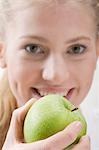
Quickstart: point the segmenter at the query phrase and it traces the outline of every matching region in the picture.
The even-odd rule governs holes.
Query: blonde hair
[[[15,98],[12,93],[10,89],[10,88],[7,76],[7,72],[5,70],[3,77],[0,82],[0,116],[0,149],[2,149],[2,146],[4,142],[9,126],[13,110],[17,107]],[[32,3],[33,4],[35,5],[37,4],[42,5],[42,3],[46,5],[53,3],[51,2],[58,3],[64,3],[70,0],[15,0],[17,1],[11,0],[0,0],[0,36],[1,40],[4,40],[5,36],[6,28],[8,23],[13,21],[13,19],[14,15],[13,15],[15,11],[19,10],[20,9],[22,5],[23,9],[27,7],[30,7]],[[99,0],[71,0],[75,2],[76,1],[80,3],[88,6],[93,10],[97,28],[98,29],[99,5]]]
[[[2,149],[3,144],[6,137],[7,132],[9,127],[12,114],[13,110],[17,108],[15,107],[17,107],[15,98],[12,93],[10,89],[8,80],[7,76],[7,72],[5,71],[4,70],[2,78],[0,80],[0,150]]]

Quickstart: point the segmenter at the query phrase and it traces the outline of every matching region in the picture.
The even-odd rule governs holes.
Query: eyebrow
[[[48,40],[47,39],[40,36],[37,36],[33,35],[35,36],[31,35],[24,35],[19,38],[21,39],[29,38],[32,39],[37,40],[41,42],[48,43]]]
[[[84,36],[78,36],[78,37],[71,39],[66,42],[66,43],[70,44],[68,43],[74,43],[78,41],[85,40],[90,41],[91,40],[90,37]]]
[[[35,36],[31,35],[24,35],[18,38],[22,39],[27,38],[28,38],[36,40],[40,42],[47,43],[49,43],[49,40],[45,38],[40,36],[37,36],[33,35]],[[68,44],[73,43],[83,40],[91,41],[89,40],[91,40],[90,37],[84,36],[79,36],[75,38],[72,38],[64,43]]]

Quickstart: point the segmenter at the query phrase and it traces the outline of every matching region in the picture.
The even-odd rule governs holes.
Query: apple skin
[[[25,119],[24,124],[24,138],[26,143],[29,143],[47,138],[53,135],[67,127],[68,125],[74,121],[78,121],[77,120],[81,122],[83,127],[76,140],[76,143],[82,136],[86,134],[87,125],[84,117],[79,109],[75,109],[76,107],[63,97],[59,95],[54,94],[50,94],[41,98],[37,101],[32,106],[28,112]],[[73,110],[75,111],[72,111]]]

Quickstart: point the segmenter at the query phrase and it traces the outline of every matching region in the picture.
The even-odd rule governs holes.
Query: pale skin
[[[3,145],[3,150],[18,150],[16,149],[30,150],[34,149],[35,150],[60,150],[65,148],[69,146],[76,138],[81,129],[81,124],[78,122],[73,123],[62,131],[52,136],[47,139],[29,144],[25,144],[23,139],[22,128],[23,122],[26,114],[31,105],[40,97],[42,92],[47,94],[50,93],[61,93],[68,98],[71,102],[77,106],[81,103],[86,94],[87,94],[91,84],[95,67],[96,65],[98,44],[98,40],[96,39],[95,28],[91,14],[85,11],[88,10],[80,6],[73,5],[68,3],[67,5],[57,5],[45,8],[41,7],[33,7],[20,11],[16,13],[15,24],[15,28],[9,28],[7,32],[7,37],[6,44],[1,44],[1,66],[7,68],[9,82],[12,90],[17,100],[18,109],[14,111],[12,118],[11,123],[4,146]],[[72,150],[90,150],[90,141],[88,136],[84,136],[80,141]],[[35,44],[39,46],[36,53],[30,51],[31,45]],[[40,94],[34,92],[33,88],[36,88]],[[74,50],[76,46],[77,50],[76,54]],[[34,97],[34,100],[28,100]]]

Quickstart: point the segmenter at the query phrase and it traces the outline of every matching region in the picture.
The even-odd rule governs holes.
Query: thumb
[[[51,148],[53,149],[53,146],[56,150],[61,149],[63,149],[67,147],[75,141],[78,135],[82,128],[82,124],[78,121],[76,121],[74,122],[69,125],[63,130],[50,137],[46,139],[45,140],[46,145]]]

